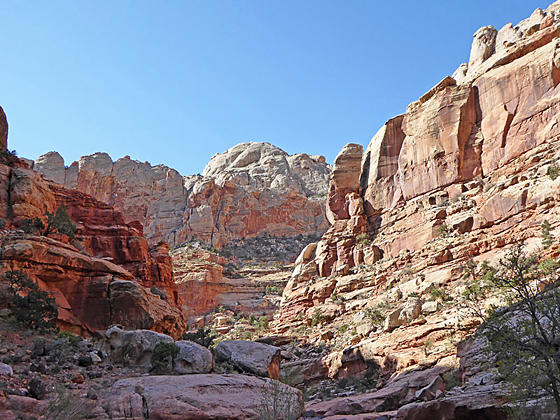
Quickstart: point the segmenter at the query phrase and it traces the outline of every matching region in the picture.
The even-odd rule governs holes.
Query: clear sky
[[[291,153],[324,154],[330,163],[345,143],[356,142],[366,145],[385,120],[403,112],[407,106],[468,58],[473,33],[481,26],[492,24],[497,28],[527,18],[536,7],[546,8],[551,1],[525,0],[335,0],[181,0],[34,1],[6,0],[0,1],[0,103],[9,119],[9,149],[16,149],[20,156],[34,158],[53,149],[61,153],[68,164],[82,155],[100,151],[108,152],[114,159],[127,155],[139,160],[166,164],[185,174],[199,173],[212,155],[243,141],[268,141]]]

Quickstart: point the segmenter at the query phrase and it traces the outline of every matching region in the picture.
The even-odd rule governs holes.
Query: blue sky
[[[284,0],[124,1],[35,1],[3,0],[0,4],[0,102],[10,123],[9,148],[30,159],[54,149],[60,152],[68,164],[82,155],[105,150],[115,159],[125,155],[154,164],[163,163],[187,174],[200,172],[211,156],[243,141],[268,141],[291,153],[324,154],[330,162],[347,142],[366,143],[385,121],[400,112],[468,58],[473,33],[481,26],[491,24],[497,27],[526,18],[538,7],[545,8],[551,1],[513,0],[382,1],[370,0]]]

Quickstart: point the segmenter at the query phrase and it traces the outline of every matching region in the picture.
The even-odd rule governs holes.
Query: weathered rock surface
[[[255,374],[259,376],[268,377],[275,379],[279,379],[280,359],[280,350],[278,347],[256,342],[237,340],[223,341],[218,344],[215,349],[216,363],[225,362],[230,364],[244,372]]]
[[[213,356],[210,350],[194,342],[182,340],[175,343],[179,348],[179,353],[174,359],[174,364],[173,369],[175,373],[180,374],[210,373],[214,367],[214,363]]]
[[[269,395],[277,395],[284,400],[292,411],[292,416],[285,415],[281,418],[299,418],[303,411],[303,402],[301,392],[282,383],[255,377],[231,374],[225,375],[211,374],[213,375],[196,374],[183,376],[151,376],[119,380],[113,385],[110,394],[102,403],[107,417],[114,420],[135,419],[145,419],[148,412],[151,419],[184,420],[225,419],[261,419],[263,414],[263,404],[268,407]]]
[[[481,364],[479,359],[466,363],[462,349],[460,368],[456,346],[477,324],[457,303],[470,280],[464,273],[468,262],[497,261],[511,245],[523,240],[530,251],[542,248],[541,222],[550,221],[555,241],[560,227],[560,179],[557,175],[560,158],[558,111],[560,104],[558,46],[560,31],[560,1],[543,10],[537,9],[529,19],[497,31],[489,26],[475,33],[470,60],[407,108],[405,113],[388,121],[372,139],[363,156],[358,182],[339,188],[344,201],[336,202],[336,209],[355,209],[329,218],[331,226],[320,240],[302,250],[282,298],[281,310],[274,323],[278,332],[305,331],[305,338],[319,346],[322,342],[338,349],[304,361],[290,360],[290,364],[300,366],[304,383],[318,382],[315,371],[335,382],[349,370],[354,378],[370,378],[371,393],[342,397],[329,401],[308,403],[308,412],[328,418],[376,418],[376,413],[389,412],[386,417],[407,418],[504,418],[504,388],[491,381],[487,371],[465,374]],[[450,389],[443,389],[440,379],[433,377],[418,386],[393,387],[398,377],[405,383],[411,372],[426,372],[437,368]],[[556,243],[544,255],[556,258],[560,252]],[[329,198],[338,187],[331,181]],[[366,371],[375,365],[375,374]],[[315,397],[326,398],[317,390]]]
[[[105,341],[103,346],[113,361],[134,366],[151,367],[151,357],[155,348],[158,343],[163,342],[172,343],[173,339],[169,336],[149,330],[124,330],[116,326],[107,330],[105,334]]]
[[[6,116],[1,106],[0,108],[0,151],[3,151],[7,149],[8,125],[8,124]]]
[[[64,236],[57,234],[48,237],[26,234],[12,229],[3,232],[1,239],[2,260],[0,270],[22,270],[41,287],[54,295],[59,306],[59,324],[78,333],[84,333],[106,328],[113,323],[122,323],[131,327],[155,329],[178,337],[185,329],[185,318],[178,307],[179,302],[167,246],[161,244],[150,248],[139,223],[126,224],[121,213],[83,193],[66,189],[54,183],[46,181],[37,172],[27,169],[22,164],[12,166],[0,165],[0,216],[11,228],[19,226],[27,219],[38,217],[44,219],[47,212],[53,212],[61,205],[65,206],[77,229],[75,237],[71,242]],[[161,290],[163,295],[156,295],[150,291],[149,287],[156,287]]]
[[[146,236],[152,244],[164,240],[172,246],[194,238],[219,247],[234,239],[258,236],[266,232],[275,236],[323,233],[327,226],[324,205],[330,168],[322,157],[312,157],[306,154],[289,155],[280,149],[267,143],[250,142],[237,145],[222,154],[214,155],[201,175],[182,177],[177,171],[162,165],[153,166],[124,157],[114,162],[107,153],[99,153],[81,158],[65,170],[63,158],[57,152],[50,152],[37,159],[33,168],[68,188],[79,190],[113,206],[124,214],[127,222],[138,221],[144,225]]]

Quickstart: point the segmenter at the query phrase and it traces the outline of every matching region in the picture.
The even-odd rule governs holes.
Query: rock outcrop
[[[233,340],[231,341],[222,341],[215,347],[216,362],[225,362],[230,364],[241,371],[265,377],[269,377],[273,379],[279,379],[280,359],[280,348],[262,343],[239,340]]]
[[[4,111],[1,106],[0,109],[0,151],[3,151],[7,149],[8,126],[8,123]]]
[[[0,164],[0,218],[7,230],[3,230],[0,239],[0,247],[2,255],[0,271],[22,270],[41,287],[54,295],[59,307],[59,325],[81,334],[103,329],[114,323],[120,323],[132,327],[158,330],[174,336],[180,336],[185,329],[185,319],[179,308],[180,304],[175,284],[167,245],[161,244],[149,248],[140,223],[126,224],[122,213],[88,195],[45,180],[40,174],[27,168],[24,162],[18,161],[16,165],[8,166]],[[61,234],[49,234],[49,237],[25,233],[13,229],[21,226],[26,220],[37,218],[45,220],[47,212],[53,213],[61,204],[65,207],[76,228],[75,237],[71,240]],[[154,294],[152,287],[160,290],[160,294]]]
[[[123,420],[128,418],[143,419],[149,414],[149,418],[176,420],[244,419],[279,418],[299,418],[303,411],[303,401],[301,392],[280,382],[248,376],[231,374],[225,375],[212,374],[214,375],[197,374],[181,376],[152,376],[124,379],[115,383],[106,399],[101,402],[106,414],[97,417],[103,419]]]
[[[560,44],[560,1],[543,10],[537,9],[529,19],[498,30],[488,26],[476,32],[469,63],[461,65],[452,77],[446,77],[399,116],[391,119],[374,135],[362,158],[357,182],[355,164],[343,158],[353,146],[345,146],[337,158],[329,191],[329,228],[319,242],[308,245],[299,256],[292,276],[284,291],[281,308],[275,323],[279,332],[312,327],[309,338],[343,349],[307,362],[309,378],[316,366],[325,367],[333,381],[350,370],[355,378],[367,374],[367,364],[377,367],[375,379],[386,383],[370,395],[309,405],[318,415],[355,415],[388,410],[398,418],[447,418],[478,413],[493,419],[503,419],[504,390],[494,386],[481,387],[462,376],[461,391],[442,390],[430,382],[391,394],[393,379],[432,367],[443,368],[438,374],[449,375],[458,368],[456,344],[477,324],[457,303],[470,279],[464,275],[468,262],[497,261],[511,245],[523,240],[530,251],[543,248],[541,223],[549,221],[556,239],[560,228],[560,135],[558,119],[560,100],[558,48]],[[350,185],[336,181],[337,170],[352,174]],[[560,250],[556,244],[544,255],[558,257]]]
[[[152,244],[163,240],[173,246],[191,239],[196,239],[220,247],[232,240],[257,236],[266,233],[276,236],[322,234],[327,228],[324,206],[330,169],[323,157],[304,154],[289,155],[280,149],[267,143],[250,142],[237,145],[223,153],[213,156],[201,175],[182,176],[176,171],[163,165],[153,166],[133,160],[127,156],[114,162],[105,152],[83,157],[66,169],[62,158],[57,152],[49,152],[36,160],[33,168],[52,180],[72,189],[77,189],[113,206],[124,214],[127,222],[140,221],[145,227],[145,234]]]

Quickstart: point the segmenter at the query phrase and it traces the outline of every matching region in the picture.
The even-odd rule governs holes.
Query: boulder
[[[213,370],[214,366],[213,356],[209,349],[191,341],[177,341],[176,344],[179,348],[179,354],[174,358],[173,365],[173,372],[180,374],[208,373]]]
[[[153,351],[158,343],[163,342],[173,343],[173,339],[169,336],[149,330],[125,330],[115,326],[107,330],[105,334],[105,341],[103,347],[113,361],[129,365],[151,368],[151,358]]]
[[[264,377],[269,377],[273,379],[278,379],[280,366],[280,348],[262,343],[238,340],[233,340],[229,341],[222,341],[216,346],[215,351],[216,363],[227,362],[243,372],[247,372]]]
[[[113,420],[138,419],[148,418],[153,419],[180,420],[243,419],[281,418],[288,420],[298,419],[303,414],[303,399],[300,391],[277,381],[235,374],[194,374],[185,376],[151,376],[123,379],[115,382],[107,396],[101,403],[108,418]]]

